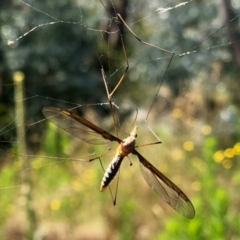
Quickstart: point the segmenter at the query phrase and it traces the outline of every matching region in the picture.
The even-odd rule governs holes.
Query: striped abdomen
[[[117,153],[107,168],[105,172],[101,183],[100,190],[101,191],[103,191],[109,184],[115,176],[118,171],[119,168],[124,157],[118,154]]]

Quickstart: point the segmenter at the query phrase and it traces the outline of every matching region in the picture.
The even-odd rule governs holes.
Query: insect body
[[[135,141],[137,136],[136,132],[137,128],[135,127],[128,138],[122,140],[116,137],[85,119],[77,115],[69,110],[58,107],[46,107],[42,110],[45,117],[51,121],[56,125],[72,135],[79,138],[88,143],[95,144],[100,144],[115,140],[119,145],[115,156],[105,172],[100,189],[102,191],[107,187],[118,171],[122,161],[127,155],[131,153],[137,156],[139,160],[142,173],[145,180],[148,184],[161,198],[182,215],[188,218],[194,218],[195,214],[194,208],[191,202],[185,194],[172,182],[140,154],[135,147]]]
[[[108,185],[117,173],[123,159],[125,157],[129,154],[133,152],[135,147],[135,142],[137,135],[136,133],[137,127],[135,126],[129,137],[123,140],[118,147],[117,152],[115,156],[109,165],[105,172],[102,182],[101,181],[100,191],[103,191]]]

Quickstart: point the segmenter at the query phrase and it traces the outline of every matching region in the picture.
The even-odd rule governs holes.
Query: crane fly
[[[111,182],[117,173],[124,158],[131,153],[138,157],[142,174],[144,178],[150,187],[153,188],[158,195],[173,208],[178,212],[187,218],[192,219],[195,215],[195,211],[191,202],[187,196],[171,181],[148,161],[136,150],[135,144],[137,136],[137,127],[135,126],[127,139],[122,140],[81,117],[69,110],[58,107],[52,107],[44,107],[42,111],[45,117],[53,123],[70,134],[90,144],[102,144],[113,140],[119,144],[116,154],[107,168],[104,174],[99,191],[103,191]]]

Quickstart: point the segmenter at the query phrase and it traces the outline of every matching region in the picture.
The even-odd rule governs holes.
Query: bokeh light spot
[[[24,73],[20,71],[17,71],[13,73],[13,80],[17,82],[19,82],[23,81],[23,80],[25,77]]]
[[[188,151],[192,151],[194,148],[194,143],[190,141],[185,141],[187,142],[184,142],[183,146],[184,150]]]
[[[235,150],[232,148],[227,148],[224,152],[224,156],[227,158],[233,158],[235,155]]]
[[[202,134],[205,135],[209,135],[212,131],[212,127],[209,125],[204,125],[201,130]]]
[[[75,191],[77,191],[81,190],[82,187],[80,181],[76,179],[75,178],[72,182],[72,186]]]
[[[218,163],[221,163],[219,162],[223,161],[224,157],[224,154],[222,150],[218,150],[220,151],[215,152],[213,156],[214,161]]]
[[[42,166],[42,161],[39,159],[37,159],[31,162],[33,163],[31,164],[34,169],[40,169]]]
[[[172,112],[172,116],[175,118],[180,118],[183,114],[181,109],[179,108],[175,108]]]
[[[51,210],[55,211],[59,210],[59,209],[61,205],[60,201],[58,200],[52,200],[50,204],[50,206]]]
[[[194,181],[196,182],[193,182],[191,186],[194,191],[198,191],[201,190],[201,183],[198,181]]]
[[[232,167],[232,163],[231,159],[226,159],[222,162],[222,166],[226,169],[230,169]]]
[[[173,160],[178,161],[182,160],[184,156],[183,151],[179,149],[176,149],[171,152],[171,156]]]
[[[235,144],[233,148],[234,150],[236,155],[240,155],[240,143],[239,142]]]

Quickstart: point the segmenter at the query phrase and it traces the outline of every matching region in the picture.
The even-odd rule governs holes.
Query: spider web
[[[42,146],[43,132],[47,124],[41,113],[41,109],[45,106],[52,105],[75,109],[104,128],[114,131],[111,111],[101,73],[103,68],[109,91],[113,90],[127,67],[124,48],[126,52],[129,68],[123,81],[112,97],[114,112],[117,116],[117,128],[129,129],[138,109],[137,122],[144,122],[147,118],[147,123],[158,138],[158,126],[165,127],[167,133],[175,134],[171,129],[173,119],[180,114],[185,116],[182,122],[192,126],[191,121],[199,118],[199,123],[203,128],[208,117],[206,111],[204,118],[199,117],[202,113],[200,109],[203,104],[198,105],[201,100],[194,102],[194,96],[206,91],[205,97],[214,105],[225,104],[219,113],[221,117],[217,124],[218,130],[222,123],[232,124],[232,116],[238,114],[235,105],[228,100],[231,91],[237,86],[235,74],[225,74],[226,68],[234,62],[230,49],[239,46],[239,35],[229,40],[228,28],[239,24],[239,13],[225,19],[221,3],[189,1],[185,2],[177,1],[152,1],[147,4],[142,1],[129,1],[126,9],[118,2],[103,2],[75,1],[69,2],[61,1],[57,4],[19,1],[3,1],[3,6],[7,11],[1,11],[2,48],[5,56],[6,71],[4,67],[1,82],[1,98],[7,103],[2,106],[3,117],[0,134],[1,171],[5,177],[1,183],[1,191],[10,194],[9,199],[16,197],[16,203],[7,205],[10,213],[23,207],[26,201],[21,193],[30,191],[24,183],[27,174],[32,171],[33,185],[37,181],[34,191],[43,190],[39,185],[40,178],[36,173],[41,174],[42,169],[47,168],[57,172],[52,166],[56,163],[66,164],[66,159],[78,162],[82,159],[76,156],[79,142],[59,135],[57,129],[50,129],[56,133],[55,140],[60,137],[65,143],[61,146],[44,145],[45,152],[38,152]],[[118,12],[141,40],[167,50],[175,54],[171,62],[172,54],[141,43],[133,36],[116,16]],[[9,74],[16,79],[25,78],[24,95],[14,100],[17,82],[13,83]],[[26,116],[24,122],[17,123],[20,114],[21,102],[25,105]],[[222,101],[214,101],[211,95],[215,89],[223,93],[220,97],[227,97]],[[74,177],[70,181],[77,185],[76,181],[82,181],[83,176],[78,178],[77,174],[84,169],[80,167],[75,173],[71,172]],[[16,160],[17,156],[33,161],[27,167],[20,161]],[[25,140],[28,153],[17,152]],[[200,141],[193,132],[197,124],[189,130],[194,142]],[[57,208],[58,202],[53,196],[50,204],[52,209]],[[185,101],[179,96],[184,95],[187,90],[194,89]],[[81,156],[88,157],[89,152],[94,154],[96,150],[86,149]],[[22,134],[17,138],[18,125],[25,127]],[[235,128],[230,128],[220,133],[230,135]],[[237,1],[233,1],[232,5],[236,13],[239,8]],[[14,168],[15,180],[13,185],[11,168]],[[61,153],[51,151],[51,147],[58,149]],[[51,189],[46,188],[43,194],[48,194]],[[17,197],[12,192],[21,191]],[[225,136],[226,146],[230,144]],[[153,212],[161,212],[158,207]],[[121,30],[123,45],[119,34]],[[66,148],[66,141],[71,141]],[[75,157],[70,158],[73,152]],[[234,71],[237,72],[237,65]],[[227,84],[228,79],[231,84]],[[48,156],[43,158],[38,156]]]

